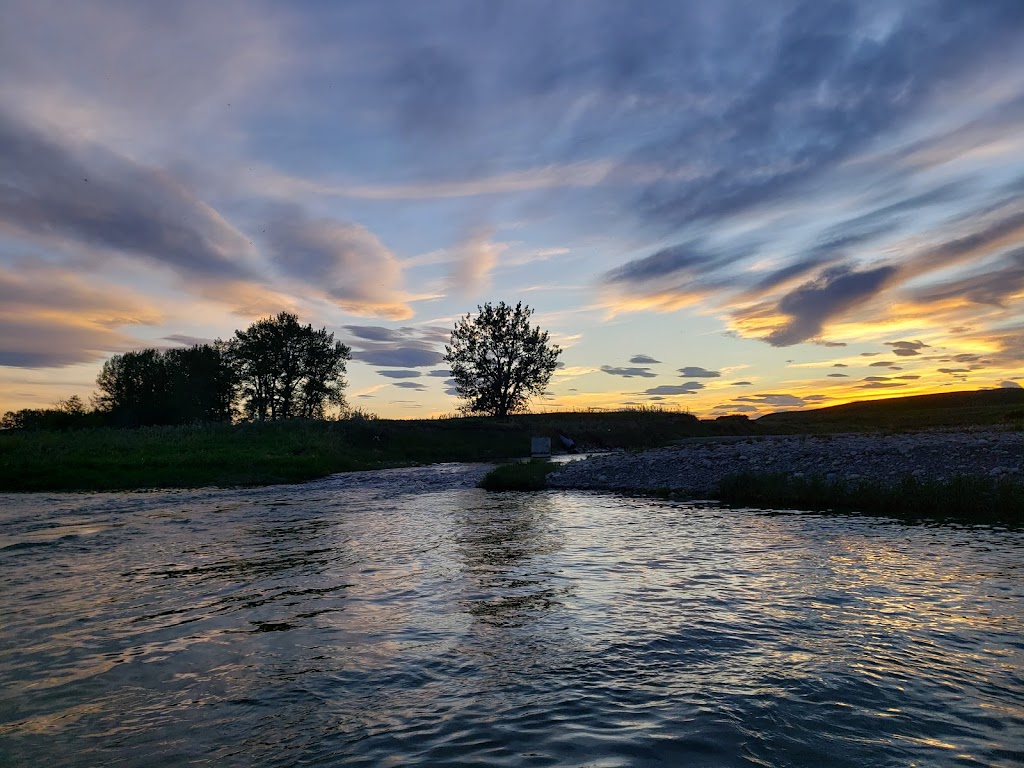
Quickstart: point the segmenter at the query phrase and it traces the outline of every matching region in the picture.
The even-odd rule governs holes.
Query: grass
[[[299,482],[337,472],[443,461],[492,460],[522,454],[523,437],[511,429],[478,429],[472,424],[427,428],[417,423],[370,422],[318,422],[228,426],[166,427],[131,430],[102,429],[71,432],[27,432],[0,435],[0,491],[71,490],[117,490],[143,488],[254,485]]]
[[[481,417],[423,420],[354,419],[342,421],[137,428],[133,430],[103,428],[71,431],[0,431],[0,491],[91,491],[170,487],[232,486],[303,482],[337,472],[453,461],[497,461],[528,455],[531,435],[549,436],[557,446],[559,434],[570,435],[582,449],[614,447],[637,449],[667,444],[670,440],[707,433],[701,422],[688,414],[665,412],[615,412],[611,413],[567,413],[524,415],[502,420]]]
[[[534,459],[527,462],[520,462],[505,464],[497,467],[486,475],[479,483],[479,487],[489,491],[536,491],[545,489],[547,475],[554,471],[558,465],[548,460]]]
[[[1024,428],[1024,389],[1003,388],[988,390],[954,392],[857,402],[817,409],[774,413],[755,420],[758,427],[768,433],[779,434],[789,433],[820,434],[847,432],[907,431],[946,427],[985,426],[1004,426]]]
[[[941,519],[983,523],[1024,524],[1024,483],[971,476],[960,476],[940,481],[920,480],[909,475],[893,485],[881,485],[865,481],[850,482],[828,481],[821,477],[795,478],[786,474],[766,474],[744,473],[727,476],[720,481],[715,497],[726,503],[778,509],[782,508],[856,513],[914,519]]]

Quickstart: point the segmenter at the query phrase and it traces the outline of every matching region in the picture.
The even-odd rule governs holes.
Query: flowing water
[[[0,497],[0,764],[34,766],[316,765],[647,766],[1024,766],[1024,533],[977,527],[911,525],[887,520],[764,512],[563,491],[534,494],[489,494],[472,487],[481,468],[454,465],[338,476],[307,485],[256,489]]]

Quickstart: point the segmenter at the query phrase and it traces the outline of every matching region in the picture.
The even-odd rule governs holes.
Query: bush
[[[545,460],[534,459],[528,462],[520,462],[498,466],[484,477],[479,483],[479,487],[489,491],[534,491],[546,489],[546,476],[558,468],[555,463]]]

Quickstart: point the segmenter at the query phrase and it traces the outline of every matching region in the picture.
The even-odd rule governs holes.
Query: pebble
[[[1024,457],[1024,432],[1011,430],[972,430],[967,429],[882,435],[844,434],[821,437],[797,436],[753,437],[730,443],[689,441],[675,446],[633,453],[603,454],[568,463],[547,478],[551,487],[631,491],[670,490],[690,494],[709,494],[723,476],[740,472],[785,473],[793,477],[835,477],[839,469],[846,480],[892,483],[908,475],[923,480],[941,480],[962,474],[995,478],[1016,476],[1019,471],[1017,457]]]

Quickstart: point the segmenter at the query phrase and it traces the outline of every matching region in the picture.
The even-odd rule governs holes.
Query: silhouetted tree
[[[513,307],[501,302],[495,306],[488,303],[478,307],[478,315],[467,314],[455,324],[444,358],[450,365],[458,396],[466,401],[461,410],[471,413],[483,413],[502,417],[525,409],[531,397],[543,393],[556,367],[561,350],[558,346],[549,344],[548,333],[528,323],[533,310],[519,302]]]
[[[233,417],[237,386],[234,370],[224,342],[219,341],[212,344],[195,345],[191,347],[170,349],[164,352],[164,361],[167,371],[169,403],[169,423],[210,422],[230,422]]]
[[[262,319],[243,331],[237,331],[229,344],[230,353],[243,401],[243,411],[248,418],[260,421],[296,418],[322,418],[328,403],[343,405],[344,374],[351,350],[324,329],[314,330],[311,325],[301,325],[295,315],[283,312],[274,317]]]
[[[0,429],[27,430],[60,430],[79,429],[101,425],[102,421],[100,414],[88,412],[81,398],[76,395],[58,401],[52,408],[40,409],[24,409],[6,412],[0,420]]]
[[[117,426],[136,426],[168,423],[169,398],[166,366],[159,351],[155,349],[146,349],[116,355],[105,361],[96,382],[100,392],[96,399],[97,408],[108,414],[111,423]]]
[[[96,399],[97,408],[107,414],[109,422],[117,426],[163,425],[231,420],[236,389],[234,372],[223,342],[161,351],[149,349],[116,355],[105,362],[96,382],[100,392]]]

